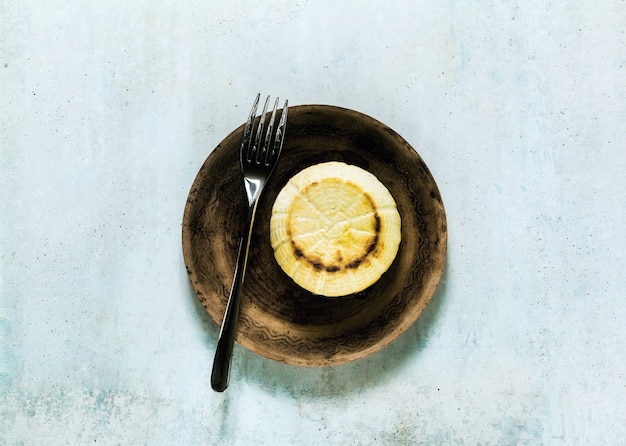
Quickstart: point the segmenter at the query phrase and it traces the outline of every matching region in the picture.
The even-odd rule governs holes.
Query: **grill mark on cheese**
[[[375,222],[374,227],[374,234],[370,242],[365,249],[362,255],[346,264],[344,264],[340,251],[337,252],[336,263],[327,265],[319,257],[315,256],[306,255],[293,238],[291,240],[292,250],[295,258],[308,262],[316,271],[324,270],[330,273],[335,273],[345,269],[356,269],[375,251],[378,246],[380,237],[379,236],[381,229],[381,219],[377,212],[374,212],[373,217]],[[287,231],[291,239],[291,231],[289,228]],[[370,203],[374,206],[373,202],[370,197]]]

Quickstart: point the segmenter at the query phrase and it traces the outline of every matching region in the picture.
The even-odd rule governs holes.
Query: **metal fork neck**
[[[261,183],[262,183],[260,179],[256,179],[244,177],[244,183],[248,201],[249,206],[252,206],[257,199],[260,194],[261,187]]]

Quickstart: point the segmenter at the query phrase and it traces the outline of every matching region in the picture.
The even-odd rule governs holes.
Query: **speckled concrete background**
[[[385,2],[119,1],[105,2],[0,0],[0,356],[0,443],[8,445],[105,444],[311,444],[556,444],[623,444],[626,433],[625,259],[626,241],[626,4],[622,1],[391,1]],[[218,330],[196,301],[185,274],[180,237],[183,207],[194,176],[211,149],[243,121],[256,92],[289,98],[291,104],[325,103],[359,110],[393,127],[419,151],[438,181],[449,218],[449,253],[446,273],[432,305],[414,327],[387,349],[364,360],[336,368],[304,369],[275,364],[237,347],[230,389],[223,395],[210,391],[210,368]]]

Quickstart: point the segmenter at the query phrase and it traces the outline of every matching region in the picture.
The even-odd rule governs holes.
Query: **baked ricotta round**
[[[360,292],[375,283],[391,265],[397,254],[401,238],[401,221],[394,199],[385,186],[372,174],[356,166],[338,162],[327,162],[308,167],[293,176],[279,193],[272,208],[270,223],[270,239],[276,260],[284,272],[300,286],[314,294],[332,297],[344,296]]]

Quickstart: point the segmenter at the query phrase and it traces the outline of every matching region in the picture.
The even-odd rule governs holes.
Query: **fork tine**
[[[262,149],[257,155],[257,164],[261,159],[266,167],[269,163],[270,154],[272,153],[270,146],[271,135],[273,130],[275,119],[279,98],[276,98],[273,109],[267,129],[266,135],[264,140]]]
[[[278,157],[282,148],[283,143],[285,134],[285,130],[288,112],[288,101],[286,100],[282,111],[280,120],[277,129],[275,137],[274,143],[271,150],[267,155],[266,164],[270,164],[271,160],[276,160]]]
[[[258,154],[260,150],[261,139],[263,134],[263,130],[265,121],[265,116],[267,111],[267,107],[269,102],[270,96],[267,96],[259,121],[254,142],[252,148],[251,152],[247,158],[249,161],[255,159],[258,163]]]
[[[244,128],[244,134],[242,140],[240,151],[240,156],[242,160],[245,154],[245,156],[248,161],[251,159],[249,158],[250,152],[250,146],[254,120],[256,115],[257,108],[260,97],[260,93],[258,93],[252,107]]]

